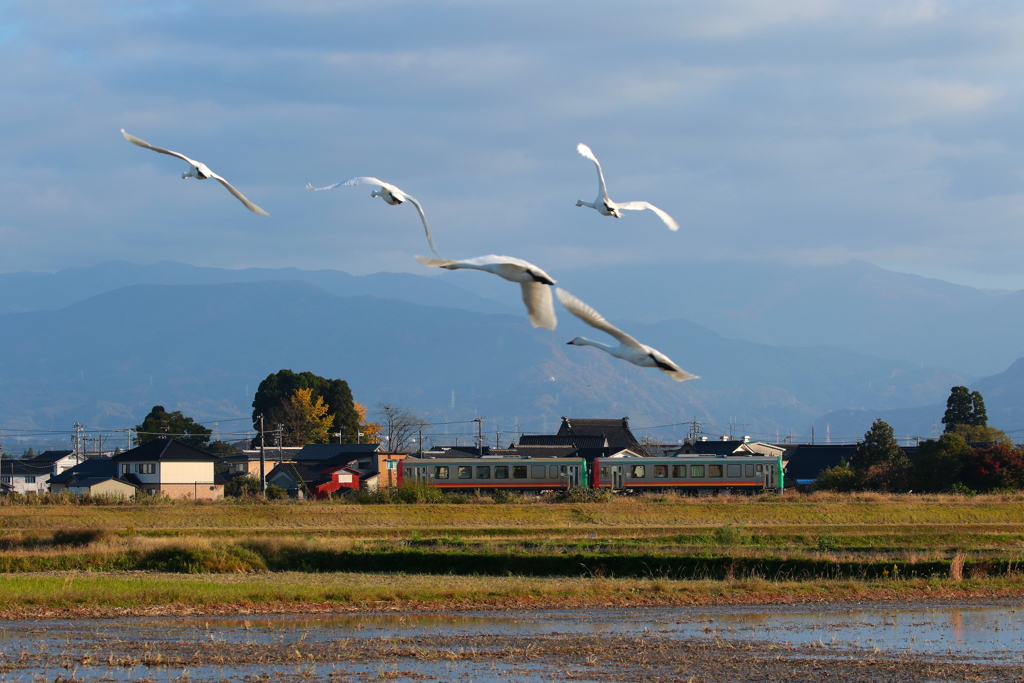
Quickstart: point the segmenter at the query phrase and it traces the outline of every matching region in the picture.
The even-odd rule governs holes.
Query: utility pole
[[[483,448],[482,425],[485,419],[477,416],[473,421],[477,426],[477,435],[479,455],[482,459],[483,452]]]
[[[815,427],[813,423],[811,426],[811,444],[814,445],[815,443]]]
[[[422,444],[422,424],[418,430],[418,457],[422,459],[422,451],[423,453]]]
[[[73,450],[76,461],[81,462],[82,456],[82,431],[85,426],[76,421],[73,425],[74,432],[73,437]]]
[[[264,421],[264,417],[261,413],[259,417],[260,433],[260,473],[261,491],[264,496],[266,495],[266,487],[267,489],[265,474],[265,444]]]
[[[278,462],[279,466],[283,461],[283,433],[284,425],[278,422],[275,432],[275,436],[278,448],[278,453],[279,457]]]
[[[699,434],[702,432],[701,427],[703,423],[696,420],[691,421],[683,423],[681,423],[690,425],[689,434],[689,439],[693,442],[697,440]]]
[[[503,432],[499,430],[496,430],[496,448],[501,448],[501,435]]]

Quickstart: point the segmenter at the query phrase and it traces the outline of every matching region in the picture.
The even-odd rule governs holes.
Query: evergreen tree
[[[972,409],[971,420],[970,424],[974,426],[987,426],[987,414],[982,396],[979,392],[975,391],[971,393]]]
[[[879,418],[873,424],[851,456],[851,468],[863,478],[866,486],[891,491],[900,491],[907,489],[907,479],[910,469],[910,463],[905,453],[896,442],[893,428]]]
[[[197,448],[204,448],[209,441],[212,431],[195,422],[193,418],[184,416],[181,411],[167,412],[163,406],[158,405],[153,407],[142,423],[135,427],[138,436],[137,440],[140,445],[164,436],[171,437]]]
[[[946,409],[942,422],[945,426],[944,433],[952,433],[957,425],[968,425],[973,424],[975,408],[970,391],[964,386],[953,386],[947,400]]]
[[[937,440],[928,440],[923,442],[911,458],[911,466],[910,486],[914,491],[927,492],[935,492],[944,491],[960,480],[964,457],[971,449],[963,435],[959,433],[946,433]]]
[[[267,376],[260,384],[254,397],[252,417],[255,429],[259,430],[259,415],[264,415],[264,427],[269,436],[278,424],[286,424],[288,405],[298,389],[312,389],[311,398],[314,402],[319,397],[329,408],[328,415],[332,418],[329,431],[333,433],[342,432],[342,443],[354,443],[359,429],[359,416],[356,411],[352,394],[346,381],[338,379],[328,379],[309,372],[296,373],[286,368]],[[252,443],[259,444],[259,436]]]

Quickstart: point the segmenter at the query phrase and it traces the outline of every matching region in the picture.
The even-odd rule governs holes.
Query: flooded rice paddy
[[[325,680],[332,681],[553,681],[807,681],[828,678],[834,681],[1024,681],[1024,605],[1006,603],[989,605],[862,605],[568,610],[437,614],[361,614],[264,616],[240,618],[142,618],[98,620],[4,622],[0,626],[0,681],[226,681],[248,683]]]

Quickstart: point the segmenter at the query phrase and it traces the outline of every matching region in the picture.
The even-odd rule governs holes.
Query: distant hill
[[[941,401],[922,406],[897,409],[883,408],[864,410],[840,410],[824,415],[815,421],[817,433],[821,435],[828,423],[835,438],[855,438],[863,435],[875,419],[882,419],[892,425],[898,436],[919,435],[926,438],[943,431],[944,427],[941,421],[945,411],[945,399],[950,392],[947,387]],[[984,398],[990,426],[1005,430],[1016,442],[1024,436],[1024,358],[1018,358],[1003,372],[980,379],[968,385],[971,390],[979,391]]]
[[[599,335],[561,311],[558,332],[531,329],[521,309],[513,315],[488,314],[366,296],[338,297],[307,283],[280,281],[205,285],[138,285],[105,292],[58,311],[0,314],[0,427],[66,429],[76,420],[95,427],[121,427],[138,423],[151,406],[158,403],[202,419],[248,417],[253,392],[261,378],[284,367],[348,379],[358,400],[371,406],[380,399],[410,406],[437,422],[457,422],[484,415],[487,431],[545,431],[557,428],[560,415],[630,417],[637,428],[696,419],[712,424],[705,428],[713,434],[734,421],[737,432],[774,438],[776,430],[803,432],[816,417],[845,406],[899,407],[934,402],[963,379],[947,371],[873,358],[836,348],[779,348],[728,339],[694,323],[680,320],[630,326],[630,331],[703,378],[678,385],[655,370],[637,368],[593,349],[565,345],[576,334]],[[643,433],[666,438],[685,435],[686,427]],[[438,433],[469,433],[471,425],[437,426]]]

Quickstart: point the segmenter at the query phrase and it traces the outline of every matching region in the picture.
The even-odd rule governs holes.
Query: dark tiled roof
[[[63,458],[73,454],[74,450],[56,450],[54,451],[46,451],[37,455],[30,459],[32,462],[49,463],[51,464]]]
[[[216,456],[172,438],[161,437],[114,456],[110,459],[117,461],[173,461],[196,462],[213,462],[219,460]]]
[[[840,460],[850,461],[855,445],[815,445],[799,444],[788,455],[788,463],[786,469],[786,478],[797,479],[815,479],[824,470],[839,464]]]
[[[725,455],[732,454],[745,443],[741,440],[710,440],[704,441],[687,442],[684,446],[680,448],[680,452],[687,453]]]
[[[267,476],[268,481],[276,474],[284,474],[297,484],[301,484],[308,488],[319,486],[331,480],[331,473],[339,469],[335,467],[324,467],[320,464],[283,463],[276,466]]]
[[[40,476],[46,476],[51,474],[53,469],[52,463],[42,463],[31,460],[26,460],[3,458],[0,462],[0,474],[5,475]]]
[[[585,435],[527,435],[523,434],[518,441],[518,446],[572,446],[576,448],[605,448],[607,445],[607,439],[602,435],[591,436]]]
[[[79,481],[86,478],[99,477],[115,477],[117,473],[117,463],[110,458],[101,458],[97,457],[87,459],[57,475],[51,476],[49,480],[49,484],[65,484],[71,480]]]
[[[573,446],[521,445],[516,448],[517,455],[533,458],[556,458],[579,457],[579,449]]]
[[[122,476],[120,478],[121,481],[131,484],[137,487],[140,487],[144,485],[142,481],[133,473],[129,473]]]
[[[310,444],[305,446],[297,453],[293,457],[295,461],[318,461],[334,459],[346,454],[352,458],[375,453],[379,447],[378,443],[371,444]]]
[[[592,419],[570,418],[563,416],[558,435],[587,436],[604,436],[613,452],[623,449],[635,448],[639,443],[629,428],[628,417],[624,417],[620,419]]]

